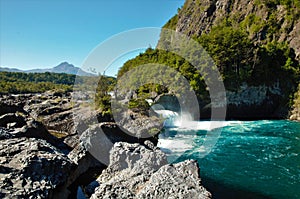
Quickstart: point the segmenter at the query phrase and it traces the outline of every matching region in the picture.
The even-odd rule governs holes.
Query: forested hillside
[[[232,1],[228,0],[216,1],[187,0],[181,9],[178,9],[178,13],[166,23],[164,27],[187,35],[201,44],[212,58],[220,71],[227,91],[228,118],[257,118],[286,118],[292,105],[292,100],[298,84],[300,75],[299,59],[300,49],[300,1],[278,0],[253,0],[249,1],[239,0]],[[206,101],[200,106],[205,107],[211,104],[207,97],[207,93],[203,79],[190,63],[170,52],[149,48],[146,52],[129,61],[119,70],[118,77],[135,67],[147,63],[158,63],[167,65],[179,71],[189,80],[190,84],[196,92],[200,102]],[[167,49],[172,41],[172,36],[162,34],[158,44],[159,48]],[[245,112],[250,116],[243,116]]]

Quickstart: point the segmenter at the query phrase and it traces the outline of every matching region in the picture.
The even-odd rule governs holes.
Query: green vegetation
[[[179,72],[190,82],[190,86],[198,93],[205,92],[204,78],[201,77],[199,73],[188,61],[181,57],[173,53],[164,50],[154,49],[148,48],[145,53],[141,54],[135,58],[126,62],[120,69],[118,73],[118,78],[122,77],[125,73],[131,70],[136,67],[151,63],[154,64],[161,64],[162,66],[166,66]],[[167,87],[173,83],[169,82],[169,83],[165,85],[159,84],[150,84],[144,85],[137,89],[138,96],[144,98],[148,98],[150,93],[153,92],[160,94],[170,92],[174,92],[179,90],[179,84],[171,90]],[[147,69],[143,69],[147,71],[146,77],[155,77],[163,75],[162,71],[156,70],[158,71],[152,69],[159,66],[146,65]],[[173,77],[170,79],[166,78],[171,74],[175,72],[172,71],[165,71],[165,75],[169,74],[165,78],[165,82],[172,81],[174,81]],[[141,77],[137,76],[138,77],[131,77],[135,75],[130,75],[131,79],[127,79],[133,82],[137,81]],[[175,80],[179,81],[177,77],[175,76]]]
[[[196,39],[207,51],[214,61],[222,75],[225,85],[228,90],[237,90],[244,81],[249,85],[256,85],[260,84],[271,85],[275,80],[283,78],[286,83],[295,83],[299,77],[299,64],[295,59],[295,55],[291,49],[285,43],[269,42],[265,45],[260,46],[256,46],[252,43],[244,29],[233,27],[230,22],[226,21],[219,26],[214,27],[208,34],[204,34]],[[194,90],[199,95],[206,93],[204,79],[188,61],[179,56],[167,51],[149,48],[144,53],[125,63],[118,73],[118,78],[134,68],[149,63],[156,63],[171,67],[181,73],[187,79]],[[150,92],[156,92],[161,93],[170,91],[166,88],[161,90],[160,92],[156,89],[158,85],[147,85],[137,91],[139,96],[145,95],[147,98]],[[141,77],[135,77],[137,80]]]
[[[294,108],[298,108],[299,111],[300,109],[300,83],[299,83],[297,92],[294,94],[294,106],[293,104]]]
[[[12,72],[0,72],[1,81],[5,81],[12,82],[16,81],[33,82],[37,83],[40,82],[51,82],[54,84],[58,84],[73,85],[76,77],[75,75],[72,75],[60,73],[52,73],[48,72],[42,73],[30,73]]]
[[[237,91],[242,84],[246,83],[250,86],[267,85],[273,85],[280,81],[280,87],[287,100],[289,95],[295,91],[294,85],[298,84],[300,77],[300,69],[299,62],[296,60],[294,51],[284,42],[278,42],[279,37],[286,29],[290,29],[295,21],[300,18],[300,0],[258,0],[254,2],[260,9],[265,10],[266,15],[257,15],[257,13],[247,14],[246,16],[239,12],[231,13],[221,19],[217,19],[217,24],[213,26],[209,32],[191,36],[202,45],[214,61],[220,72],[227,90]],[[202,75],[186,60],[172,52],[150,48],[135,58],[125,63],[118,73],[118,79],[134,68],[145,64],[154,63],[161,64],[172,68],[179,72],[189,81],[190,85],[202,101],[207,100],[208,93],[204,80],[205,73],[200,71]],[[188,1],[179,12],[165,24],[164,28],[175,30],[178,22],[179,15],[197,19],[196,15],[200,15],[198,6],[203,10],[201,1]],[[155,89],[158,85],[147,84],[135,90],[138,95],[137,99],[142,99],[149,98],[151,92],[164,93],[173,91],[166,87],[159,92]],[[162,32],[158,47],[166,49],[170,42],[170,33],[163,34]],[[198,55],[198,63],[203,63],[201,67],[206,67],[203,55],[199,49],[192,49],[191,54]],[[141,81],[142,76],[127,79],[133,82]],[[286,10],[286,12],[280,12],[277,5],[282,5]],[[136,100],[130,104],[130,107],[140,106]],[[282,15],[285,17],[286,25],[282,25],[282,20],[279,20]],[[155,73],[148,69],[149,73]]]
[[[106,96],[110,90],[112,90],[113,86],[115,82],[115,78],[103,76],[99,77],[85,77],[67,74],[61,73],[48,73],[50,72],[42,73],[31,73],[9,72],[0,72],[0,93],[37,93],[44,92],[50,90],[61,90],[65,92],[75,90],[85,90],[87,91],[97,87],[97,92],[100,97]],[[99,78],[99,83],[95,85]],[[76,84],[74,83],[76,79]],[[104,101],[108,99],[103,99]]]
[[[224,21],[221,25],[214,27],[208,34],[204,34],[197,38],[199,42],[208,52],[211,55],[223,77],[224,82],[227,89],[234,89],[234,87],[239,87],[242,82],[246,82],[250,85],[257,85],[261,84],[270,85],[275,81],[280,79],[285,80],[281,82],[295,83],[299,78],[300,69],[294,53],[288,46],[286,43],[281,43],[274,41],[268,42],[264,45],[258,46],[251,42],[245,29],[232,26],[232,22]]]
[[[109,94],[110,91],[113,91],[114,86],[116,82],[115,78],[111,77],[107,77],[105,76],[101,75],[98,77],[98,82],[96,90],[95,99],[95,101],[96,109],[100,109],[102,113],[102,116],[110,116],[112,115],[111,108],[111,97]]]
[[[266,23],[261,17],[257,16],[254,14],[249,14],[249,15],[245,17],[245,18],[240,24],[241,28],[249,33],[249,35],[253,37],[261,31],[263,30],[266,25]]]
[[[254,46],[251,42],[246,33],[240,29],[237,29],[227,24],[225,24],[213,28],[209,34],[204,34],[198,38],[198,42],[207,50],[209,54],[213,59],[218,68],[222,75],[226,86],[230,88],[233,88],[240,85],[241,82],[245,82],[250,77],[252,72],[253,60]]]
[[[131,109],[136,109],[134,108],[138,109],[138,111],[142,113],[148,111],[150,107],[148,103],[143,99],[141,98],[137,98],[139,99],[133,99],[129,101],[128,108]]]
[[[163,27],[163,28],[172,29],[170,30],[175,30],[176,29],[176,25],[178,21],[178,14],[177,14],[169,20]]]
[[[59,89],[66,91],[71,91],[75,80],[75,75],[60,74],[54,73],[27,73],[5,72],[0,72],[0,93],[38,93],[48,91],[48,90]]]
[[[58,90],[61,92],[67,92],[75,90],[90,91],[94,91],[96,88],[95,103],[95,109],[101,109],[103,116],[107,115],[111,115],[110,104],[110,96],[108,92],[113,90],[115,82],[115,78],[111,77],[102,76],[98,77],[84,77],[73,75],[68,74],[48,73],[50,72],[42,73],[29,73],[7,72],[0,72],[0,93],[11,93],[15,94],[24,93],[40,93],[51,90]],[[98,81],[98,85],[94,83]]]

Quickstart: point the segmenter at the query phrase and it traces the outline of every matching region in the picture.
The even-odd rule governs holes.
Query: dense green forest
[[[66,91],[71,91],[76,77],[75,75],[52,73],[47,72],[45,73],[29,73],[9,72],[0,72],[0,93],[38,93],[48,91],[48,90],[59,89]]]
[[[202,46],[212,58],[221,74],[226,90],[233,91],[238,91],[241,85],[256,86],[262,85],[271,86],[276,82],[280,82],[281,89],[286,100],[283,104],[290,102],[298,84],[300,77],[300,67],[294,51],[285,41],[279,41],[278,37],[284,30],[292,27],[296,20],[300,19],[300,1],[280,0],[255,0],[254,5],[260,7],[264,6],[268,15],[266,21],[253,13],[249,13],[235,12],[230,13],[225,17],[221,17],[209,31],[191,35],[190,36]],[[187,61],[181,57],[171,52],[164,50],[153,49],[149,48],[135,58],[125,63],[118,73],[118,79],[134,68],[149,63],[157,63],[169,66],[178,71],[187,78],[191,86],[200,99],[206,99],[208,94],[203,76]],[[202,2],[198,0],[186,2],[182,8],[178,9],[178,13],[165,24],[163,28],[175,30],[178,24],[179,17],[192,20],[194,15],[201,15],[200,11],[205,9]],[[162,32],[158,46],[161,49],[168,49],[168,45],[172,42],[172,38]],[[285,26],[280,26],[277,19],[279,15],[276,5],[282,5],[286,11],[283,16],[286,22]],[[150,92],[155,91],[156,86],[148,86],[148,89],[140,89],[137,91],[141,96],[145,96],[143,92]],[[263,34],[265,35],[257,40],[257,35]],[[193,29],[189,29],[186,31],[193,31]],[[196,48],[195,54],[198,53]],[[135,81],[130,79],[127,81]],[[206,67],[204,63],[203,67]]]
[[[96,81],[104,81],[108,85],[104,88],[107,90],[111,89],[114,82],[115,82],[115,78],[111,77],[105,77],[101,78],[97,77],[86,77],[67,74],[61,73],[48,73],[50,72],[42,73],[31,73],[9,72],[0,72],[0,93],[39,93],[51,90],[58,89],[66,92],[68,91],[72,91],[73,89],[78,90],[87,90],[89,86],[94,86]],[[98,88],[104,85],[99,83]],[[76,79],[76,84],[74,83]],[[101,90],[100,88],[97,90]]]
[[[246,83],[253,86],[262,84],[269,85],[278,79],[282,79],[285,84],[295,84],[299,79],[299,75],[300,69],[298,63],[295,59],[295,56],[285,43],[270,42],[265,45],[258,47],[253,46],[249,39],[242,31],[225,27],[215,27],[210,34],[204,35],[197,39],[212,57],[221,73],[225,86],[227,90],[237,90],[242,83]],[[131,70],[135,67],[150,63],[156,63],[165,65],[173,68],[181,73],[184,77],[188,79],[192,88],[199,96],[207,93],[204,79],[196,69],[185,59],[171,52],[148,48],[146,52],[139,55],[135,58],[126,62],[118,73],[118,78],[122,77],[126,72]],[[168,91],[166,88],[158,90],[158,86],[148,85],[139,89],[137,93],[141,93],[154,91],[159,93],[163,90]],[[133,78],[127,81],[134,81]]]

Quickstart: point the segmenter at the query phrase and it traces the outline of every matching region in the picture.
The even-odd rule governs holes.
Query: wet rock
[[[75,166],[72,171],[68,177],[67,181],[60,188],[55,196],[55,198],[76,198],[77,191],[79,186],[85,187],[86,186],[93,180],[95,179],[95,176],[99,176],[102,171],[107,166],[103,164],[90,154],[85,148],[82,144],[78,144],[68,155],[68,158],[72,161]]]
[[[154,100],[155,104],[158,104],[162,106],[163,108],[163,109],[167,110],[171,110],[175,112],[180,112],[181,110],[180,104],[176,96],[174,95],[166,94],[162,94],[160,95]]]
[[[81,142],[80,144],[75,147],[68,155],[68,158],[73,161],[73,162],[76,166],[73,171],[69,178],[67,183],[65,184],[65,188],[61,190],[63,191],[70,190],[72,191],[68,193],[70,198],[75,197],[75,190],[77,190],[79,186],[84,187],[88,185],[94,180],[95,180],[95,176],[99,176],[101,174],[102,170],[106,168],[107,166],[98,160],[93,156],[90,153],[84,146]]]

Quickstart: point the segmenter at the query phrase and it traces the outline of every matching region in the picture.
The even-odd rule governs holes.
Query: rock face
[[[0,198],[54,198],[61,186],[67,183],[69,177],[76,165],[66,156],[70,148],[60,140],[49,133],[43,124],[34,120],[22,107],[27,99],[33,96],[13,96],[1,99],[2,106],[7,108],[0,117],[0,178],[2,183],[0,185]],[[13,103],[15,101],[18,103]]]
[[[137,198],[196,198],[207,199],[211,198],[211,195],[201,184],[198,165],[196,161],[192,160],[188,160],[172,165],[167,165],[162,167],[150,177],[149,181],[145,185],[137,195]]]
[[[167,164],[166,155],[156,147],[157,137],[147,131],[147,129],[158,127],[156,123],[151,119],[145,121],[139,114],[132,115],[133,120],[131,129],[134,133],[130,134],[113,122],[102,122],[111,120],[107,118],[103,118],[101,114],[93,111],[89,112],[70,105],[69,97],[65,98],[58,93],[44,93],[46,94],[6,96],[0,99],[1,108],[0,121],[0,181],[0,198],[76,198],[79,186],[84,193],[92,198],[162,198],[183,197],[210,198],[210,194],[201,186],[197,162],[191,161],[171,165]],[[141,137],[145,132],[151,136]],[[97,181],[92,182],[98,176]],[[78,118],[74,119],[73,114]]]
[[[109,161],[109,153],[115,143],[121,141],[129,143],[144,143],[144,141],[150,140],[156,142],[157,142],[157,138],[151,137],[153,136],[146,138],[138,138],[128,133],[128,134],[124,132],[114,123],[99,123],[101,124],[97,124],[90,126],[85,132],[84,131],[80,137],[80,139],[85,148],[86,149],[96,158],[103,163],[107,165],[108,165]]]
[[[298,86],[298,89],[294,96],[294,103],[292,109],[290,113],[290,117],[288,118],[291,120],[295,120],[300,121],[300,83]]]
[[[1,135],[0,146],[0,178],[2,182],[0,185],[0,198],[51,198],[55,193],[57,188],[66,182],[70,172],[72,171],[73,164],[64,153],[46,141],[42,139],[24,137],[14,138],[10,131],[2,128],[0,131]]]
[[[157,117],[150,117],[142,115],[138,113],[131,112],[122,114],[122,118],[117,122],[116,122],[120,127],[126,134],[134,137],[143,142],[145,140],[150,140],[154,143],[157,144],[157,137],[159,132],[163,127],[163,120],[162,120]]]
[[[177,96],[171,95],[163,94],[159,96],[153,101],[157,104],[161,105],[164,108],[162,109],[171,110],[175,112],[180,112],[180,104],[177,98],[175,97]]]
[[[241,86],[238,92],[226,91],[227,103],[227,119],[263,119],[284,118],[288,115],[289,109],[288,107],[282,104],[282,100],[284,93],[279,85],[280,84],[274,84],[270,86],[263,85],[259,86],[249,86],[245,84]]]
[[[205,190],[201,185],[199,174],[199,170],[195,161],[185,161],[185,162],[172,165],[167,165],[166,155],[156,148],[155,148],[153,144],[146,142],[146,146],[142,146],[138,144],[131,144],[120,142],[115,144],[110,153],[110,163],[107,169],[104,170],[97,180],[99,187],[95,188],[95,192],[91,197],[92,199],[99,198],[175,198],[173,197],[185,198],[189,197],[196,198],[211,198],[210,193]]]
[[[272,5],[272,3],[259,3],[253,0],[249,1],[241,0],[220,0],[216,1],[206,0],[186,0],[183,7],[178,14],[178,20],[174,28],[176,31],[189,35],[187,36],[199,35],[210,32],[211,28],[219,23],[226,18],[235,17],[237,18],[239,22],[251,17],[251,15],[258,17],[261,22],[266,21],[271,18],[270,15],[272,14],[281,30],[274,34],[274,39],[278,41],[288,41],[290,47],[294,50],[299,61],[300,59],[300,20],[295,18],[289,19],[291,18],[286,17],[288,11],[284,5]],[[252,39],[258,43],[265,42],[266,36],[266,29],[262,28],[259,31],[251,35]]]
[[[70,134],[73,134],[74,129],[73,128],[73,110],[74,106],[71,102],[71,95],[68,93],[50,92],[46,92],[48,93],[38,94],[29,99],[24,108],[33,118],[43,123],[47,128],[50,132],[60,137],[64,137]]]
[[[186,0],[183,6],[174,17],[169,20],[164,27],[186,35],[191,38],[201,38],[200,42],[212,56],[225,80],[227,104],[221,105],[227,108],[227,119],[238,119],[242,120],[263,119],[285,119],[289,117],[290,105],[289,100],[299,82],[299,73],[295,73],[294,77],[286,77],[285,68],[289,63],[288,59],[293,61],[295,71],[299,70],[300,56],[300,20],[299,16],[300,10],[299,4],[282,1],[228,0]],[[227,64],[218,63],[218,55],[222,56],[222,52],[218,52],[216,57],[212,49],[218,50],[216,46],[210,49],[209,45],[205,47],[205,42],[201,42],[201,39],[208,37],[212,41],[218,29],[227,29],[223,27],[240,30],[248,37],[249,41],[253,47],[251,50],[253,54],[247,63],[253,62],[254,63],[247,72],[254,76],[242,80],[242,78],[233,76],[226,78],[226,70],[222,71],[222,67]],[[255,76],[256,68],[274,67],[277,62],[280,58],[279,53],[269,61],[263,60],[264,56],[260,55],[260,50],[273,43],[283,43],[287,44],[286,48],[291,52],[289,58],[285,60],[281,63],[276,71],[261,77]],[[205,97],[201,97],[202,93],[198,93],[200,97],[199,102],[201,111],[200,116],[206,119],[211,117],[211,107],[216,107],[216,113],[221,106],[213,106]],[[159,47],[166,47],[175,40],[162,32],[160,40],[158,44]],[[296,109],[291,115],[293,120],[298,117],[295,113]],[[238,82],[232,88],[232,82]],[[226,55],[222,60],[227,59]],[[235,64],[230,64],[230,68]],[[268,77],[272,77],[268,82]],[[242,60],[239,64],[243,65]],[[222,44],[227,46],[226,42]]]

